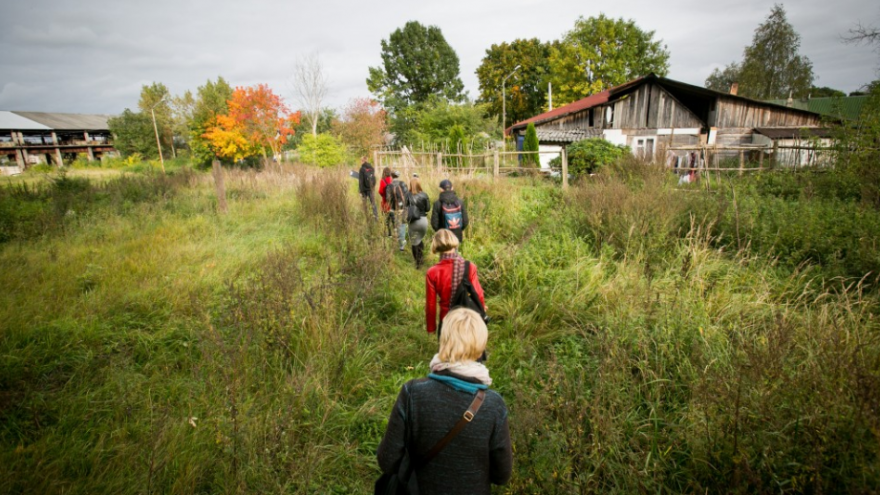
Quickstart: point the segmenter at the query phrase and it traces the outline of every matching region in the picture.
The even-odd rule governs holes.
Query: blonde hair
[[[440,336],[439,361],[452,363],[466,361],[474,361],[480,357],[486,348],[488,333],[486,325],[478,313],[470,309],[460,307],[450,311],[443,320]]]
[[[459,241],[453,232],[447,229],[439,229],[433,236],[431,249],[433,253],[444,253],[450,251],[459,247]]]
[[[416,194],[423,192],[423,190],[421,186],[419,178],[414,177],[410,179],[409,188],[411,193]]]

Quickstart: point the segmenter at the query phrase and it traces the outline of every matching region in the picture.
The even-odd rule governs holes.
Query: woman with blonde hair
[[[409,381],[402,387],[390,416],[385,434],[376,454],[383,473],[397,474],[401,482],[410,486],[417,485],[420,495],[443,494],[491,494],[491,484],[506,484],[512,473],[512,451],[505,402],[499,394],[488,388],[492,382],[487,367],[475,360],[485,351],[488,335],[486,326],[479,314],[467,308],[456,308],[448,313],[439,342],[439,351],[430,362],[431,373],[427,377]]]
[[[485,307],[484,293],[478,279],[477,266],[461,257],[457,251],[459,244],[459,239],[453,232],[447,229],[441,229],[434,233],[432,244],[432,252],[440,254],[440,261],[426,272],[426,304],[425,308],[427,331],[432,334],[439,328],[443,328],[443,321],[450,309],[450,300],[464,278],[465,265],[468,264],[468,279],[473,287],[480,301],[481,306]],[[438,298],[440,309],[439,314],[440,326],[437,320],[437,308]]]
[[[421,268],[424,252],[424,246],[423,239],[427,232],[428,223],[427,214],[431,207],[430,200],[426,192],[424,192],[417,174],[414,174],[409,183],[409,191],[411,195],[411,201],[417,210],[419,215],[417,219],[410,221],[408,226],[411,248],[416,268]]]

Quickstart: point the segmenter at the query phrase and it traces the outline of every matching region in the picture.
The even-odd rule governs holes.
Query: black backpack
[[[363,167],[364,183],[369,185],[371,189],[375,187],[375,175],[374,170],[371,166]]]
[[[450,301],[450,311],[458,307],[463,307],[477,312],[482,318],[485,323],[488,323],[490,319],[486,312],[474,287],[469,278],[470,261],[465,261],[464,271],[461,283],[456,289]]]
[[[407,191],[407,198],[406,196],[407,206],[406,210],[407,212],[407,222],[410,223],[420,219],[422,215],[420,210],[416,203],[416,201],[411,192]]]

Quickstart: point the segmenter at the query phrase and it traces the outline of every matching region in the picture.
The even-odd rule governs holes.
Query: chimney
[[[731,95],[737,95],[738,89],[738,84],[737,82],[733,82],[731,85],[729,93]]]
[[[790,91],[788,98],[786,101],[786,106],[788,107],[792,107],[793,105],[792,91]]]

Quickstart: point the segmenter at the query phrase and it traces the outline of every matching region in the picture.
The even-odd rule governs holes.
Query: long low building
[[[8,111],[0,111],[0,166],[13,166],[23,170],[29,166],[42,163],[53,163],[58,166],[74,161],[81,154],[91,161],[117,153],[114,147],[108,124],[109,115]]]

